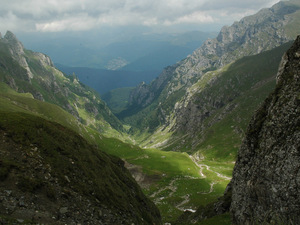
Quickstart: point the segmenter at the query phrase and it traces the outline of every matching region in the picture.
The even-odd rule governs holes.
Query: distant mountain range
[[[120,34],[116,34],[108,39],[105,44],[101,42],[105,35],[100,32],[98,34],[96,31],[92,34],[86,33],[82,36],[76,34],[58,38],[56,36],[46,35],[31,37],[27,37],[26,34],[21,35],[21,39],[27,48],[32,49],[36,51],[43,52],[50,56],[55,63],[61,64],[70,67],[82,67],[95,68],[109,70],[149,71],[154,71],[161,70],[168,65],[173,64],[190,54],[205,41],[208,37],[215,37],[217,33],[208,33],[197,31],[178,34],[162,34],[139,32],[128,33],[125,31]]]

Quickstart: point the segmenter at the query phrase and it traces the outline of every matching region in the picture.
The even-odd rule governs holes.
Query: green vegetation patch
[[[231,217],[229,213],[225,213],[225,214],[220,215],[212,217],[213,218],[206,219],[200,222],[196,223],[198,225],[230,225],[232,224],[231,219]]]
[[[121,112],[121,111],[125,110],[127,105],[128,105],[129,98],[131,91],[135,88],[131,87],[127,87],[125,88],[121,88],[112,90],[109,92],[101,96],[103,100],[107,103],[112,112],[116,114]]]
[[[141,167],[143,174],[149,177],[154,176],[156,177],[144,191],[149,198],[154,201],[161,212],[163,222],[174,222],[182,213],[186,209],[191,209],[195,210],[200,205],[204,206],[211,202],[216,201],[223,193],[229,180],[217,176],[216,172],[226,176],[231,174],[233,163],[221,162],[212,162],[208,161],[198,162],[210,166],[212,171],[208,170],[204,167],[202,171],[205,177],[200,176],[200,169],[191,159],[187,153],[175,152],[168,152],[155,149],[142,149],[136,146],[122,143],[115,139],[102,139],[103,148],[106,152],[122,158],[131,164],[136,165]]]

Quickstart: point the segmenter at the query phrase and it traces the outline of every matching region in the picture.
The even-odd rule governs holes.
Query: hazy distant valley
[[[262,10],[231,25],[223,27],[219,33],[192,32],[179,34],[131,35],[117,37],[110,43],[88,42],[94,34],[89,35],[85,44],[83,37],[63,38],[56,42],[54,37],[39,36],[35,42],[23,36],[24,44],[9,30],[0,40],[0,166],[0,223],[7,224],[29,223],[62,224],[89,223],[96,224],[250,224],[258,222],[269,224],[298,224],[300,208],[297,202],[299,195],[299,114],[299,69],[300,35],[300,4],[295,0],[276,3],[272,8]],[[38,54],[34,49],[42,49]]]
[[[27,36],[26,33],[22,33],[19,37],[27,48],[44,53],[50,56],[54,62],[70,67],[82,67],[112,70],[139,71],[160,71],[165,67],[173,64],[190,54],[203,43],[206,39],[215,37],[218,33],[197,31],[177,33],[150,33],[150,31],[144,30],[137,28],[133,28],[128,31],[124,30],[116,31],[105,31],[110,34],[105,35],[100,32],[87,33],[82,35],[76,33],[63,36],[58,38],[53,35],[46,36],[38,35],[33,39]]]

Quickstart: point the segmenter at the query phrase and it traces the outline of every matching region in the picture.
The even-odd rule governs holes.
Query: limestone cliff
[[[297,40],[284,56],[277,77],[277,85],[275,90],[266,100],[256,113],[252,119],[247,130],[246,136],[240,149],[237,161],[234,169],[232,183],[232,197],[231,210],[235,224],[249,224],[275,221],[281,224],[300,224],[300,205],[299,201],[300,197],[300,132],[300,35]]]

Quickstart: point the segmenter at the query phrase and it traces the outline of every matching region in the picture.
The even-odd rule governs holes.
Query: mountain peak
[[[7,31],[4,37],[5,39],[10,40],[17,40],[16,35],[15,37],[15,33],[14,35],[11,31]]]
[[[15,34],[10,31],[7,31],[4,37],[4,39],[8,41],[10,43],[14,45],[16,44],[21,48],[23,49],[24,48],[22,44],[17,38]]]
[[[7,42],[10,46],[11,50],[11,53],[16,57],[21,57],[19,56],[24,55],[24,47],[22,43],[17,39],[16,35],[11,32],[12,31],[7,31],[5,35],[3,40]]]
[[[23,45],[11,31],[7,31],[5,35],[3,40],[8,44],[12,57],[25,69],[26,69],[27,76],[27,80],[30,81],[31,78],[32,80],[33,75],[29,67],[25,57],[24,47]]]

